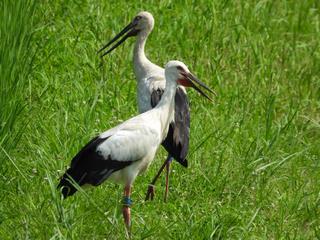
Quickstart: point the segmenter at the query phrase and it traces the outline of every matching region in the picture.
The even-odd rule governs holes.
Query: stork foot
[[[146,196],[145,201],[149,200],[153,200],[154,199],[155,191],[155,186],[153,184],[149,184]]]

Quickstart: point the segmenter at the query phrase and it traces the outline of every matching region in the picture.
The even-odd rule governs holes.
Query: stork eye
[[[143,18],[140,16],[136,16],[135,19],[137,21]]]

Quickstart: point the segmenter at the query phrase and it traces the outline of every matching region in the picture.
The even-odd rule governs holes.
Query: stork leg
[[[124,220],[126,227],[127,232],[130,237],[131,229],[131,213],[130,208],[132,204],[132,201],[130,197],[131,193],[131,185],[126,185],[124,189],[123,207],[122,213],[123,213]]]
[[[166,166],[169,161],[171,162],[172,160],[172,158],[169,154],[167,158],[165,161],[154,178],[153,179],[151,183],[149,184],[145,200],[146,201],[151,199],[152,200],[154,199],[154,195],[155,189],[154,191],[155,185],[156,182],[163,170]]]
[[[166,203],[168,196],[169,180],[170,167],[172,160],[172,158],[168,158],[170,159],[166,161],[166,184],[165,193],[164,200]]]

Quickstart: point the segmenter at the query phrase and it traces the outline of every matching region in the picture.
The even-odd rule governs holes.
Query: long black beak
[[[101,48],[97,53],[98,54],[104,50],[126,33],[127,33],[123,38],[108,50],[100,56],[101,58],[106,55],[112,51],[124,42],[128,37],[137,35],[138,32],[139,31],[133,28],[137,25],[136,24],[134,21],[129,24],[119,33],[110,41]]]
[[[183,74],[186,78],[189,83],[190,87],[194,88],[197,91],[203,96],[207,98],[208,100],[213,101],[210,97],[199,88],[196,84],[200,85],[200,86],[216,96],[216,93],[205,84],[202,82],[195,76],[192,73],[188,72],[190,73]]]

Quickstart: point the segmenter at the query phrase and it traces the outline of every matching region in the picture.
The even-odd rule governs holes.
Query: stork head
[[[152,31],[154,24],[154,19],[151,13],[144,11],[140,12],[139,12],[127,26],[111,40],[104,46],[98,51],[98,53],[102,52],[104,50],[117,40],[122,36],[124,36],[117,43],[104,53],[100,56],[102,57],[107,54],[109,53],[123,43],[127,38],[141,34],[147,35]]]
[[[170,61],[166,64],[165,69],[166,82],[167,81],[176,81],[177,84],[186,87],[191,87],[195,89],[197,91],[203,96],[207,98],[208,100],[212,101],[212,99],[205,93],[200,89],[200,87],[215,95],[217,94],[212,90],[205,84],[199,80],[196,76],[191,73],[186,65],[182,62],[174,60],[175,61]]]
[[[151,32],[154,26],[154,19],[151,13],[150,13],[146,11],[141,11],[143,12],[139,12],[135,17],[132,22],[136,21],[136,26],[134,27],[138,32],[144,32],[142,31],[149,33]]]

